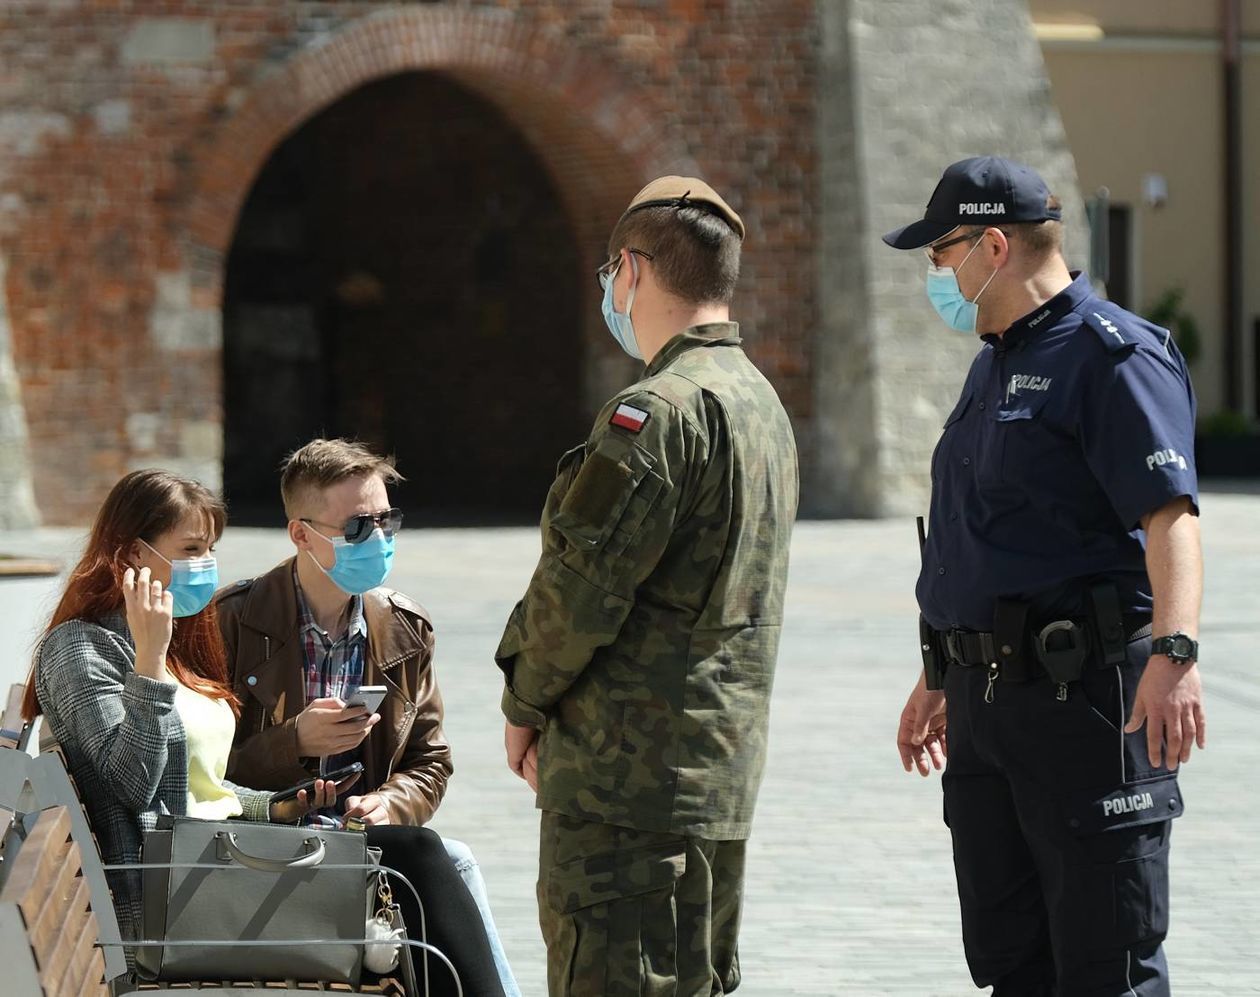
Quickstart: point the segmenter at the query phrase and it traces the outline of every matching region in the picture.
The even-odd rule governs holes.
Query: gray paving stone
[[[951,997],[974,993],[962,957],[947,833],[940,819],[940,782],[903,775],[893,747],[892,731],[917,664],[913,590],[917,556],[912,522],[900,521],[803,523],[798,530],[783,647],[774,701],[771,753],[750,853],[742,952],[747,997],[908,995]],[[1260,682],[1255,671],[1260,565],[1260,495],[1210,494],[1203,501],[1208,577],[1202,632],[1211,744],[1182,777],[1189,812],[1174,832],[1174,925],[1168,948],[1178,997],[1260,993],[1260,976],[1248,962],[1260,952],[1260,797],[1252,777],[1254,733],[1260,720]],[[393,582],[429,605],[437,621],[439,674],[446,698],[457,773],[434,828],[472,844],[485,872],[505,943],[527,996],[545,994],[544,959],[533,906],[537,821],[527,789],[503,765],[497,675],[490,658],[508,611],[528,580],[539,543],[530,529],[404,532]],[[25,672],[31,635],[50,607],[56,582],[0,582],[0,616],[8,625],[13,651],[0,662],[0,683],[16,680]],[[287,553],[287,539],[279,531],[232,530],[219,549],[224,579],[262,571]],[[54,554],[74,551],[80,532],[42,531],[35,534],[0,533],[0,552]]]

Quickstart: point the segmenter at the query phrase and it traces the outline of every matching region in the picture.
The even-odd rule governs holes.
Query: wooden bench
[[[0,749],[0,974],[12,967],[0,988],[4,997],[95,997],[116,993],[186,993],[206,991],[217,997],[259,997],[260,993],[315,992],[403,997],[402,984],[393,978],[357,989],[341,984],[299,983],[292,981],[209,981],[192,984],[129,983],[118,924],[96,841],[58,744],[46,737],[39,739],[39,755],[32,757],[25,750],[39,732],[27,724],[18,728],[22,750]],[[8,696],[10,705],[20,702],[20,686]],[[1,724],[13,721],[7,710]]]
[[[41,811],[6,869],[4,886],[0,893],[0,963],[5,968],[7,993],[48,997],[107,997],[104,952],[98,947],[100,934],[88,880],[82,874],[82,854],[71,833],[71,816],[68,807],[57,806]]]
[[[100,942],[99,926],[89,884],[83,873],[83,855],[72,834],[71,810],[63,805],[40,811],[8,866],[0,896],[0,965],[5,975],[4,993],[13,997],[109,997],[111,989],[105,978],[105,957]],[[191,986],[154,988],[161,993],[210,991],[217,997],[259,997],[263,987],[199,985],[196,991]]]

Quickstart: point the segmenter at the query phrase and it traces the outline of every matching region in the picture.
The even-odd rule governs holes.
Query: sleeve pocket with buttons
[[[616,531],[624,535],[629,527],[637,528],[637,524],[623,523],[634,496],[646,479],[654,479],[658,491],[661,478],[651,473],[655,459],[635,443],[617,438],[609,438],[602,441],[596,450],[587,457],[550,524],[579,550],[590,551],[604,547]],[[644,506],[639,517],[647,514]]]

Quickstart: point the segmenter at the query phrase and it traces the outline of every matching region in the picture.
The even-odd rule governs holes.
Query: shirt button
[[[247,685],[251,686],[256,686],[258,680],[256,676],[252,675],[249,675],[246,680]]]
[[[946,574],[946,568],[942,566],[938,568],[938,575],[942,576]]]
[[[957,512],[951,514],[950,519],[952,521],[957,521],[959,517]]]
[[[983,411],[984,410],[986,409],[986,403],[984,402],[980,402],[979,405],[979,409]]]
[[[971,462],[970,457],[965,457],[961,460],[964,466],[969,466]]]

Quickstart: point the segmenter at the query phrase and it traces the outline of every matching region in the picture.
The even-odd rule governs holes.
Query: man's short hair
[[[1010,238],[1019,242],[1033,258],[1043,261],[1050,256],[1061,251],[1063,243],[1063,225],[1060,220],[1048,219],[1041,221],[1004,223],[993,226],[975,226],[972,231],[982,231],[987,227],[997,227]],[[1051,194],[1047,200],[1047,207],[1052,210],[1061,210],[1061,201],[1055,196]]]
[[[347,479],[378,474],[387,485],[405,480],[396,468],[393,457],[379,456],[360,442],[344,439],[321,439],[313,440],[289,454],[282,463],[281,489],[286,515],[292,519],[309,510],[301,507],[317,493]]]
[[[655,206],[638,209],[625,215],[614,230],[609,242],[609,257],[618,254],[622,248],[639,250],[649,255],[658,281],[666,292],[691,304],[731,303],[739,275],[741,238],[727,221],[707,209],[685,206]]]

